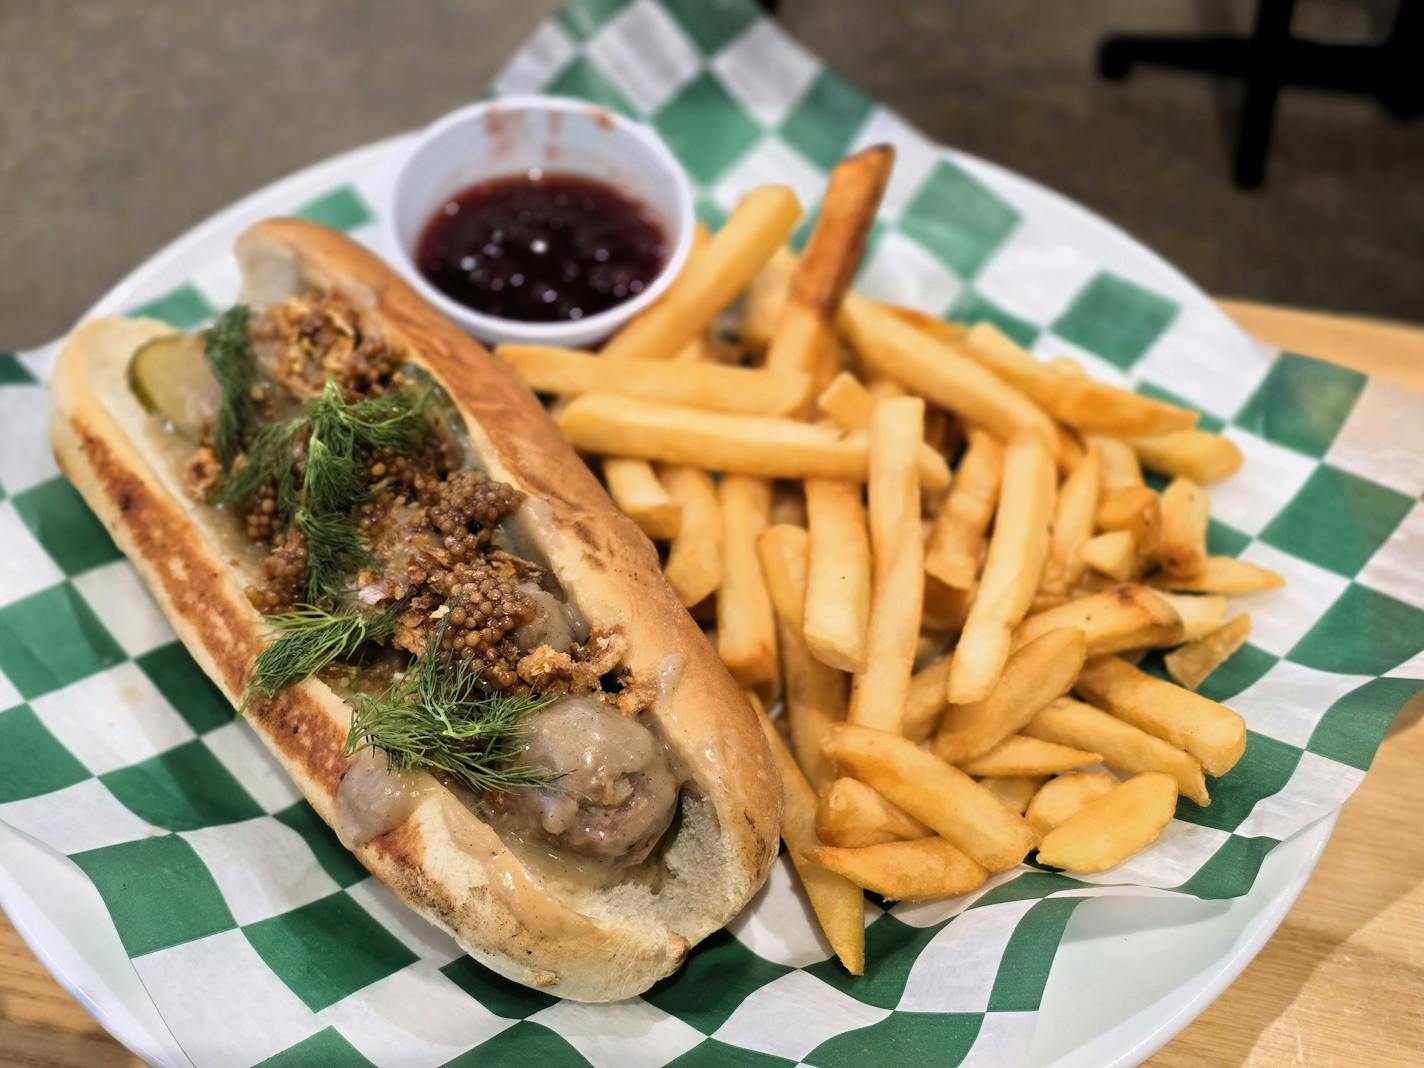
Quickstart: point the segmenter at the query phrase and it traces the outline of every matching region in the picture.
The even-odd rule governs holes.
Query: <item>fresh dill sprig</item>
[[[320,395],[309,403],[303,415],[269,424],[255,435],[244,457],[217,486],[208,501],[213,504],[237,504],[253,499],[265,484],[275,486],[278,514],[295,524],[305,537],[308,561],[304,595],[310,603],[340,596],[339,577],[369,562],[367,548],[350,515],[351,508],[373,495],[362,473],[363,455],[380,448],[410,450],[429,429],[424,416],[430,393],[417,400],[399,392],[348,403],[333,379],[328,378]]]
[[[252,393],[258,378],[258,365],[247,332],[250,309],[244,305],[237,305],[220,314],[207,332],[204,340],[203,355],[221,389],[222,399],[214,424],[214,451],[224,470],[229,469],[241,449],[242,439],[256,410]]]
[[[336,660],[351,657],[365,642],[383,640],[392,634],[405,602],[399,600],[378,614],[366,615],[347,610],[332,612],[311,604],[301,605],[291,611],[267,617],[277,636],[258,656],[248,677],[242,712],[255,697],[272,697],[288,687],[313,676]]]
[[[511,696],[485,686],[478,671],[462,658],[440,658],[446,623],[443,619],[433,635],[428,636],[425,650],[406,676],[380,695],[356,694],[350,700],[354,713],[343,751],[347,757],[370,747],[384,751],[389,769],[397,771],[420,767],[443,772],[475,792],[502,791],[524,786],[551,786],[559,777],[543,768],[512,765],[523,741],[523,719],[553,701],[553,697]]]

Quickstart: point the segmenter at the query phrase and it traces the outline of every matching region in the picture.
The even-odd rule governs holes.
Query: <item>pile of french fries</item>
[[[897,901],[965,894],[1037,852],[1037,863],[1079,873],[1108,870],[1156,840],[1171,820],[1179,794],[1208,805],[1208,776],[1222,776],[1243,754],[1247,732],[1240,716],[1194,690],[1249,637],[1249,616],[1230,617],[1226,595],[1273,588],[1283,580],[1263,567],[1207,552],[1208,500],[1200,485],[1235,472],[1242,456],[1229,440],[1195,429],[1195,413],[1094,380],[1069,358],[1039,361],[987,322],[966,328],[849,290],[894,159],[891,147],[875,146],[835,167],[808,243],[799,258],[784,247],[802,212],[790,189],[771,185],[748,193],[714,235],[700,234],[689,263],[666,297],[607,342],[598,354],[520,346],[495,351],[538,392],[549,395],[561,429],[581,452],[599,455],[610,496],[664,550],[665,574],[758,710],[785,787],[784,840],[831,946],[853,974],[864,970],[863,890]],[[1165,649],[1169,683],[1135,666],[1152,649]],[[1172,479],[1159,494],[1144,482],[1143,467]],[[785,712],[774,724],[763,711],[780,700]]]

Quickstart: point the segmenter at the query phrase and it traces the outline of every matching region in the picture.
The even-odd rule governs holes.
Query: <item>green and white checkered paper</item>
[[[861,145],[891,140],[899,158],[858,286],[954,319],[990,319],[1040,354],[1072,354],[1096,375],[1193,406],[1244,450],[1244,471],[1212,489],[1211,551],[1239,555],[1282,572],[1287,590],[1238,600],[1253,615],[1253,639],[1202,688],[1244,714],[1252,733],[1243,762],[1213,785],[1209,809],[1184,801],[1161,843],[1105,876],[1080,880],[1025,867],[960,900],[868,910],[867,975],[851,979],[829,956],[783,858],[754,905],[645,996],[612,1006],[579,1006],[510,984],[475,965],[446,937],[403,908],[345,852],[190,659],[102,527],[58,473],[46,445],[46,382],[56,346],[0,360],[0,819],[73,860],[98,888],[128,955],[173,1034],[195,1063],[566,1064],[1014,1063],[1027,1045],[1057,946],[1076,902],[1105,891],[1224,898],[1249,891],[1263,858],[1278,842],[1338,807],[1358,784],[1396,710],[1424,684],[1424,403],[1351,371],[1251,344],[1171,268],[1074,207],[990,165],[938,147],[841,80],[743,0],[578,0],[540,29],[494,83],[497,94],[540,91],[583,97],[653,123],[695,178],[701,214],[715,223],[748,187],[786,182],[811,206],[835,160]],[[225,234],[141,272],[127,307],[191,329],[235,297],[236,275]],[[389,153],[322,188],[296,187],[275,207],[342,228],[379,249]]]

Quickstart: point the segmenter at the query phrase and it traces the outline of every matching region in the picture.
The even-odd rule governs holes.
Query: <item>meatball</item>
[[[502,816],[514,830],[543,837],[553,846],[592,857],[629,865],[643,861],[671,823],[679,784],[660,742],[647,728],[593,697],[568,697],[528,717],[526,742],[515,764],[543,768],[562,776],[551,787],[514,789],[501,799]]]

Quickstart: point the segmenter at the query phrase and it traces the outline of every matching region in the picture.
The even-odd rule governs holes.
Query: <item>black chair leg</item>
[[[1283,77],[1291,21],[1295,0],[1261,0],[1251,43],[1254,58],[1246,73],[1245,92],[1238,131],[1233,168],[1234,181],[1242,188],[1257,188],[1263,183],[1274,118]]]

